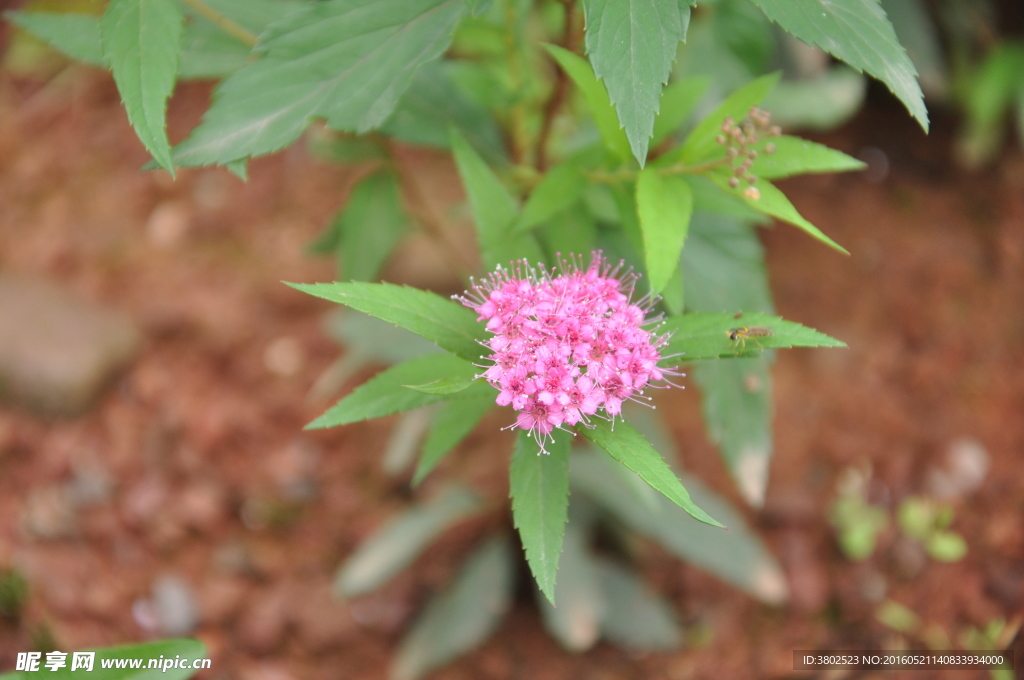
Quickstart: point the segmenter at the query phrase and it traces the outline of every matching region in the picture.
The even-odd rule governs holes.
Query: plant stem
[[[556,68],[555,81],[552,94],[546,103],[544,109],[541,130],[537,140],[536,149],[536,169],[543,173],[548,165],[547,148],[551,135],[554,122],[567,97],[568,89],[568,76],[562,68]],[[571,0],[566,0],[564,4],[565,10],[565,23],[559,45],[570,51],[575,51],[576,21],[575,3]]]
[[[692,165],[680,163],[655,170],[659,175],[668,176],[686,174],[698,174],[728,164],[729,158],[723,158]],[[614,171],[597,170],[586,173],[586,177],[595,182],[610,184],[616,184],[636,179],[640,171],[628,169],[622,169]]]
[[[214,9],[201,0],[180,0],[186,5],[230,35],[251,48],[257,44],[258,36]]]

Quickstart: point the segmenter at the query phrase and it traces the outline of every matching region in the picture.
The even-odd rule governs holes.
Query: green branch
[[[181,0],[181,2],[192,9],[230,35],[250,47],[254,47],[258,41],[258,36],[244,27],[235,22],[209,6],[202,0]]]

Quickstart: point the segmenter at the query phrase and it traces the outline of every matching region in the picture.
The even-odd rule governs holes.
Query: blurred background
[[[221,169],[142,173],[148,157],[132,134],[109,74],[68,62],[5,23],[0,24],[0,528],[0,670],[9,670],[18,651],[80,648],[183,635],[205,642],[214,665],[204,678],[385,678],[393,649],[421,603],[450,579],[458,560],[488,526],[463,522],[379,592],[342,602],[331,595],[337,564],[411,498],[407,477],[389,476],[380,459],[396,445],[392,419],[305,433],[302,426],[383,364],[352,354],[324,304],[279,283],[333,280],[336,265],[309,248],[366,167],[328,163],[302,145],[252,163],[247,184]],[[604,643],[584,655],[570,654],[544,633],[526,589],[495,637],[433,678],[612,678],[791,677],[793,649],[860,647],[1015,648],[1024,665],[1020,628],[1024,606],[1024,273],[1024,10],[1016,2],[883,2],[922,74],[934,127],[927,137],[885,90],[813,53],[789,46],[791,78],[769,106],[785,126],[866,161],[865,172],[789,180],[783,187],[800,211],[853,254],[844,259],[791,228],[763,230],[778,313],[844,340],[850,349],[781,351],[775,367],[775,449],[765,506],[746,515],[783,565],[791,597],[783,606],[763,605],[652,545],[642,545],[644,574],[673,607],[686,641],[678,650],[639,655]],[[435,220],[472,239],[458,177],[442,151],[402,148],[402,174],[415,180],[420,219]],[[445,473],[496,499],[507,498],[505,423],[489,419],[442,465]],[[664,402],[686,469],[743,507],[702,428],[696,393],[671,392]],[[383,278],[451,294],[464,286],[446,266],[452,254],[416,234],[401,243]],[[204,83],[180,85],[169,107],[170,139],[180,141],[197,122],[211,88]],[[711,20],[695,21],[687,50],[713,50],[711,37],[759,30],[734,2]],[[728,91],[762,66],[757,52],[689,60]]]

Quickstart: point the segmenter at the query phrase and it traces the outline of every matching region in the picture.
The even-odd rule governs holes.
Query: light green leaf
[[[579,428],[581,433],[600,447],[616,460],[635,472],[650,485],[697,520],[716,527],[723,526],[695,504],[691,499],[689,494],[676,475],[659,454],[635,428],[623,421],[615,423],[615,430],[602,420],[596,420],[593,428]]]
[[[602,632],[609,641],[629,649],[646,651],[669,650],[678,648],[682,642],[682,633],[671,606],[662,598],[653,592],[643,578],[636,573],[606,558],[596,558],[595,565],[607,604],[607,614],[602,621]]]
[[[391,324],[369,315],[343,308],[337,308],[325,317],[324,324],[326,331],[333,339],[347,348],[349,354],[356,354],[381,363],[393,364],[430,353],[436,353],[442,351],[437,345],[400,327]]]
[[[545,47],[581,92],[593,118],[606,148],[620,161],[627,161],[632,155],[630,144],[625,132],[620,126],[615,110],[612,106],[607,90],[597,78],[588,62],[581,57],[563,48],[553,45],[545,45]]]
[[[770,154],[762,150],[749,171],[760,179],[773,180],[808,173],[828,173],[866,169],[865,163],[829,147],[796,137],[784,135],[772,139],[770,143],[774,144],[775,150]]]
[[[60,680],[85,677],[94,678],[98,680],[187,680],[198,672],[191,668],[191,663],[207,656],[207,648],[200,642],[193,639],[169,639],[152,642],[103,648],[92,648],[95,652],[92,672],[80,670],[70,671],[72,658],[70,653],[66,659],[67,665],[54,671],[45,670],[45,654],[42,659],[41,672],[13,672],[0,675],[1,680],[25,680],[38,677],[54,678]],[[161,668],[114,668],[106,669],[102,667],[104,661],[121,662],[136,659],[154,660],[161,659],[184,661],[187,668],[169,668],[165,671]]]
[[[554,430],[552,442],[548,443],[546,453],[541,452],[536,440],[525,430],[520,430],[510,466],[510,493],[512,500],[513,521],[520,534],[528,563],[539,588],[550,602],[554,603],[555,582],[568,513],[568,474],[572,435],[566,431]]]
[[[44,41],[57,50],[72,58],[95,66],[106,67],[100,36],[100,20],[99,16],[70,13],[31,12],[7,11],[3,16],[19,27]]]
[[[434,417],[432,427],[424,444],[420,459],[413,476],[412,485],[417,487],[427,475],[435,468],[438,463],[474,430],[482,418],[495,404],[493,396],[448,401]]]
[[[166,128],[166,103],[175,86],[184,20],[184,14],[177,0],[111,0],[100,22],[100,30],[105,60],[109,65],[130,121],[140,140],[158,164],[173,175],[174,171]]]
[[[736,123],[746,118],[751,108],[761,103],[779,80],[781,73],[775,72],[751,81],[731,94],[715,109],[698,123],[685,140],[680,152],[680,158],[685,163],[693,164],[725,156],[725,149],[716,142],[716,137],[720,134],[723,123],[727,117],[732,117]]]
[[[433,342],[443,349],[470,361],[475,361],[488,352],[477,342],[484,334],[483,325],[476,321],[475,313],[458,303],[424,290],[384,283],[337,282],[333,283],[305,284],[286,283],[291,287],[311,295],[344,305],[404,328]]]
[[[594,218],[579,202],[551,218],[537,234],[551,262],[557,261],[560,256],[564,258],[570,254],[586,254],[594,251],[598,228]]]
[[[456,377],[446,376],[425,384],[415,385],[404,385],[408,388],[425,394],[446,396],[456,394],[466,390],[476,384],[476,380],[466,380]]]
[[[692,218],[688,244],[682,256],[684,273],[688,283],[686,290],[686,304],[691,311],[702,312],[723,311],[774,312],[764,259],[764,249],[753,226],[746,220],[723,215],[695,212]],[[728,199],[733,198],[720,193],[712,186],[715,192]]]
[[[180,165],[206,165],[274,152],[293,142],[314,118],[324,118],[330,128],[361,133],[380,125],[389,116],[421,65],[439,56],[450,42],[453,28],[466,9],[461,0],[378,0],[371,5],[359,0],[332,0],[314,3],[276,23],[261,35],[257,50],[264,55],[233,74],[217,88],[211,108],[190,138],[174,149],[174,159]]]
[[[861,73],[841,63],[835,63],[813,78],[802,80],[784,80],[763,100],[762,107],[771,112],[771,120],[784,128],[797,128],[826,131],[834,129],[847,122],[862,109],[868,89],[868,78]]]
[[[806,326],[771,315],[757,312],[734,313],[730,312],[692,312],[682,315],[670,317],[659,330],[659,334],[673,333],[669,342],[662,352],[663,355],[683,354],[675,360],[685,362],[695,360],[755,356],[767,349],[799,347],[846,347],[845,343]],[[766,332],[771,335],[757,335],[739,332],[736,340],[729,339],[731,332],[743,328],[753,328],[755,333]]]
[[[720,189],[739,198],[750,207],[765,214],[798,227],[816,239],[840,252],[849,255],[848,251],[830,238],[814,225],[805,219],[796,209],[782,191],[767,181],[760,181],[753,187],[745,188],[742,183],[737,188],[729,187],[730,173],[716,170],[706,174]],[[751,189],[757,190],[754,194],[749,193]]]
[[[492,2],[492,0],[463,0],[471,11],[473,15],[479,15],[488,9]]]
[[[908,55],[918,71],[918,79],[924,92],[929,96],[946,94],[949,84],[948,68],[936,20],[932,18],[924,0],[881,0],[882,7],[892,24],[899,42],[905,47]]]
[[[515,231],[528,230],[547,221],[558,213],[568,208],[579,200],[586,186],[586,181],[580,169],[570,162],[566,162],[552,168],[547,172],[531,193],[514,227]]]
[[[651,145],[656,147],[663,140],[676,131],[685,123],[710,84],[710,78],[702,76],[693,76],[670,83],[663,91],[661,99],[660,110],[654,122],[653,134]]]
[[[445,353],[427,355],[405,361],[381,372],[357,388],[319,417],[307,425],[307,429],[327,428],[385,416],[453,398],[481,397],[494,393],[494,388],[480,381],[458,395],[446,395],[426,394],[408,389],[404,385],[425,383],[447,376],[457,376],[469,381],[479,369],[468,362]]]
[[[377,172],[366,177],[355,187],[344,206],[335,219],[335,226],[340,237],[340,250],[339,257],[342,275],[347,279],[358,281],[368,281],[376,278],[397,244],[409,229],[409,219],[403,210],[403,204],[397,176],[391,172]]]
[[[595,562],[588,545],[590,536],[576,509],[579,505],[574,502],[563,543],[563,549],[558,568],[559,579],[554,590],[554,600],[552,604],[538,589],[537,605],[541,612],[545,629],[566,649],[573,652],[582,652],[592,647],[600,637],[602,621],[606,615],[604,594]],[[617,616],[618,612],[613,611],[611,618]]]
[[[431,599],[401,643],[391,671],[391,680],[417,680],[432,670],[469,651],[485,641],[493,632],[511,604],[515,581],[513,552],[508,540],[503,535],[491,538],[472,554],[449,587]]]
[[[480,510],[483,505],[476,494],[462,487],[454,487],[437,496],[429,502],[415,505],[396,516],[363,542],[339,569],[334,579],[333,590],[337,597],[354,597],[375,590],[411,564],[437,537],[456,523]]]
[[[690,7],[678,0],[583,0],[586,23],[586,48],[596,76],[604,81],[608,94],[626,134],[633,155],[642,168],[645,164],[649,143],[660,104],[662,88],[668,81],[679,43],[685,39],[690,17]]]
[[[673,176],[664,177],[652,168],[641,171],[637,180],[636,191],[637,210],[643,239],[643,253],[651,289],[656,293],[660,293],[677,269],[688,230],[693,208],[693,196],[689,186],[683,179]]]
[[[751,0],[774,22],[803,42],[820,47],[842,61],[881,80],[898,97],[927,132],[928,118],[915,68],[898,40],[894,30],[878,0]]]
[[[518,207],[514,199],[494,172],[454,127],[451,131],[452,148],[459,174],[467,194],[474,219],[482,257],[487,270],[524,258],[535,263],[541,260],[543,255],[534,238],[528,233],[511,234],[512,226],[518,214]]]

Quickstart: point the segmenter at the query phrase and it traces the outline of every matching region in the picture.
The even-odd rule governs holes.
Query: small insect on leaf
[[[774,334],[771,328],[766,326],[743,326],[731,329],[727,333],[729,340],[735,342],[739,352],[744,350],[748,339],[753,341],[759,348],[764,349],[756,339],[758,337],[768,337]]]

